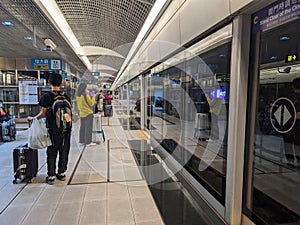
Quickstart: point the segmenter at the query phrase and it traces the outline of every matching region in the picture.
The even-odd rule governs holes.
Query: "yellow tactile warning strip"
[[[145,134],[144,134],[142,130],[137,130],[139,134],[140,134],[143,139],[143,140],[147,140],[147,138]]]

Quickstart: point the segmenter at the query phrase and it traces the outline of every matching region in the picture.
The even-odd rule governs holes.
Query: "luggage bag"
[[[0,132],[2,141],[11,141],[16,139],[16,128],[15,124],[13,120],[7,120],[9,121],[5,121],[0,124]]]
[[[17,147],[13,150],[14,178],[13,183],[15,184],[20,183],[26,181],[27,183],[31,183],[32,178],[37,176],[38,168],[38,151],[33,149],[29,148],[27,144],[25,145],[21,145]]]
[[[113,110],[112,105],[104,105],[104,116],[107,117],[111,117],[113,114]]]
[[[101,114],[94,114],[93,117],[93,123],[92,138],[92,142],[96,143],[100,143],[100,134],[102,134],[102,138],[104,143],[105,141],[105,137],[104,132],[102,128],[102,119]]]
[[[211,130],[210,126],[209,117],[208,113],[196,113],[195,124],[194,138],[198,138],[203,141],[209,139]]]

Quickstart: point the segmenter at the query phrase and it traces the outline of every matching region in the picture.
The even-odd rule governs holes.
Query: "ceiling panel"
[[[55,0],[68,23],[79,42],[81,47],[90,46],[101,47],[110,49],[122,54],[125,58],[129,51],[153,5],[156,0],[59,0]],[[35,57],[59,57],[70,63],[75,68],[83,73],[86,71],[86,67],[79,57],[73,50],[68,43],[61,35],[60,32],[47,16],[43,12],[33,0],[0,0],[0,17],[1,21],[11,21],[16,25],[13,27],[8,27],[0,26],[0,57],[30,58]],[[111,66],[118,69],[122,66],[124,59],[114,57],[92,56],[88,56],[91,62]],[[50,38],[58,47],[52,52],[41,51],[45,46],[43,42],[43,38]],[[36,36],[36,46],[34,46],[32,41],[25,41],[24,37],[29,36],[33,36],[35,30]]]
[[[57,3],[77,38],[81,46],[97,46],[112,49],[117,47],[134,41],[140,30],[155,0],[142,1],[134,0],[96,0],[92,1],[88,0],[56,0]]]
[[[0,26],[0,56],[3,57],[27,58],[38,57],[58,57],[62,58],[78,70],[82,72],[86,70],[86,67],[80,59],[74,52],[51,23],[32,0],[24,0],[20,1],[16,0],[1,0],[0,5],[0,10],[1,14],[0,17],[1,21],[12,21],[16,26],[10,27]],[[51,38],[58,47],[52,52],[44,51],[40,50],[45,47],[43,40],[43,38]],[[36,48],[32,43],[32,41],[27,41],[23,38],[29,36],[33,37],[34,29],[36,32]]]

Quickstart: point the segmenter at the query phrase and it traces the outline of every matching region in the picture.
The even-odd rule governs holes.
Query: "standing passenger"
[[[99,113],[103,112],[103,101],[105,97],[104,96],[102,91],[101,89],[97,95],[96,94],[95,101],[95,109],[94,113]]]
[[[76,99],[80,116],[80,120],[81,124],[80,123],[79,141],[81,144],[85,144],[89,146],[96,145],[96,143],[93,143],[92,140],[93,117],[93,110],[94,100],[88,93],[87,88],[87,84],[81,82],[78,86]]]
[[[0,122],[7,121],[10,119],[9,115],[8,111],[7,113],[4,107],[3,101],[1,99],[0,101]]]
[[[208,94],[206,94],[206,99],[208,103],[210,108],[209,111],[209,120],[211,124],[211,131],[210,138],[213,140],[219,140],[219,126],[218,124],[219,120],[219,116],[222,108],[222,104],[223,100],[218,98],[213,98]]]
[[[60,180],[64,181],[66,177],[65,173],[67,169],[68,159],[70,147],[71,127],[71,101],[69,97],[61,91],[61,87],[62,79],[61,75],[57,73],[53,73],[49,75],[48,82],[52,88],[52,92],[47,92],[43,94],[38,104],[42,107],[40,113],[33,117],[29,116],[26,120],[30,121],[34,119],[40,119],[46,116],[46,122],[52,145],[47,148],[47,163],[48,175],[46,178],[46,182],[51,185],[55,182],[55,176]],[[63,110],[63,108],[57,108],[58,97],[60,102],[64,102],[58,107],[67,107],[69,110]],[[56,159],[59,152],[58,168],[58,172],[56,175]],[[56,112],[51,108],[55,106],[58,110]],[[61,121],[56,119],[58,115],[61,116]],[[64,126],[64,128],[58,127],[57,123],[58,124]],[[59,114],[60,110],[64,112],[64,114]]]
[[[295,78],[292,83],[293,93],[293,94],[290,98],[290,99],[294,104],[294,105],[296,112],[296,121],[294,125],[290,131],[284,134],[283,139],[284,137],[285,154],[287,162],[288,165],[293,166],[300,166],[300,78]]]

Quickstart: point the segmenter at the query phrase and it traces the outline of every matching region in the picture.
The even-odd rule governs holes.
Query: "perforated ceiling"
[[[153,4],[146,4],[145,2],[141,2],[137,0],[99,0],[95,1],[87,0],[56,0],[58,5],[76,36],[81,46],[97,46],[112,49],[124,44],[129,43],[134,41],[142,26]],[[149,3],[154,3],[154,0],[148,0]]]
[[[90,46],[102,47],[114,50],[121,53],[125,59],[129,49],[127,43],[133,42],[138,34],[155,1],[156,0],[55,0],[57,4],[79,42],[81,47]],[[13,29],[8,29],[1,27],[0,42],[0,57],[42,57],[44,56],[49,57],[50,52],[43,52],[38,49],[33,47],[32,44],[23,40],[24,36],[33,35],[33,24],[36,31],[38,45],[43,45],[43,38],[51,38],[58,47],[51,53],[56,57],[61,57],[75,66],[82,71],[85,66],[66,41],[62,37],[60,32],[47,16],[43,12],[38,6],[34,0],[0,0],[0,18],[2,21],[7,20],[12,20],[18,25]],[[124,59],[119,59],[115,60],[108,57],[107,65],[115,61],[114,66],[120,68]],[[90,56],[91,63],[99,57],[96,56]],[[119,47],[127,44],[127,49],[125,50]],[[21,47],[16,50],[16,43],[20,43]],[[16,51],[5,52],[5,49],[15,50]],[[106,64],[105,60],[101,58],[101,63]]]

